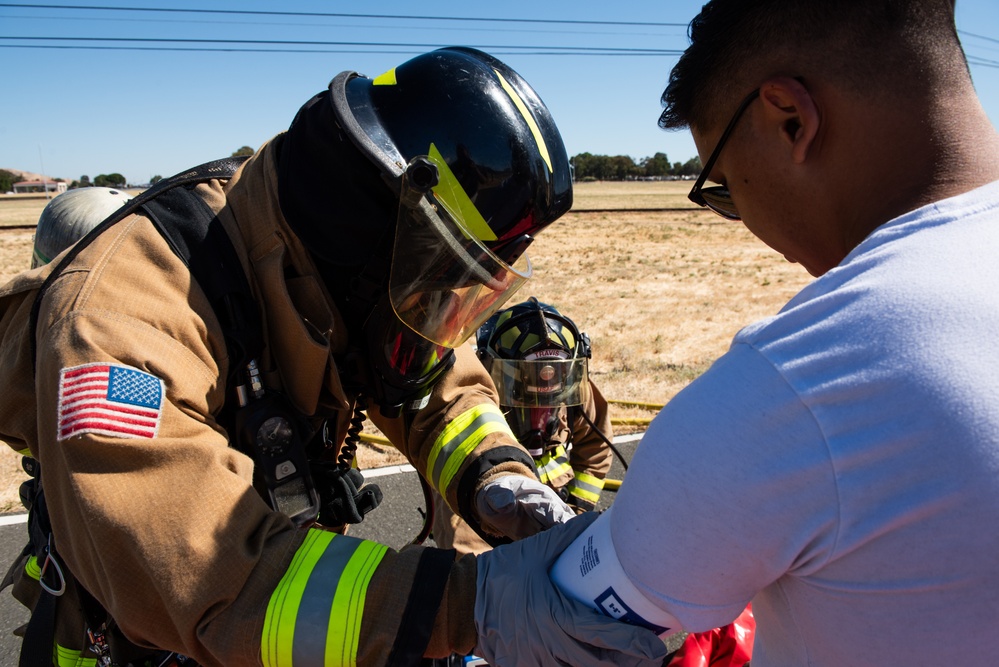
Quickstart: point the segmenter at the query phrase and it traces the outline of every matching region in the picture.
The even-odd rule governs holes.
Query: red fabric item
[[[756,624],[749,604],[736,620],[730,624],[709,631],[688,634],[683,644],[667,663],[667,667],[744,667],[751,659]]]

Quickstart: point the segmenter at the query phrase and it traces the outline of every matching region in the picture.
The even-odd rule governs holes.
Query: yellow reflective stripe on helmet
[[[553,450],[544,454],[540,458],[536,460],[536,466],[541,483],[547,483],[566,473],[571,472],[571,467],[569,463],[567,454],[563,446],[559,445]]]
[[[65,648],[55,643],[53,650],[53,664],[59,667],[96,667],[97,662],[95,658],[83,657],[82,651]]]
[[[570,494],[584,500],[594,503],[599,502],[599,495],[604,487],[604,480],[595,477],[577,470],[573,479],[568,486]]]
[[[538,126],[523,100],[513,87],[508,83],[498,70],[494,69],[503,89],[510,97],[528,125],[536,141],[540,153],[548,168],[550,173],[554,173],[546,144]]]
[[[37,557],[32,555],[28,558],[24,568],[26,574],[33,579],[40,580],[41,573],[41,569],[38,563]]]
[[[372,81],[372,85],[397,85],[396,68],[393,68],[376,77]]]
[[[385,546],[372,542],[335,534],[326,530],[310,529],[269,601],[261,641],[261,654],[265,667],[292,667],[296,665],[316,664],[356,666],[357,649],[367,587],[374,572],[387,550]],[[303,632],[295,633],[300,619]],[[318,632],[325,624],[326,633]]]
[[[498,238],[469,197],[444,159],[436,145],[431,143],[428,152],[428,156],[438,169],[438,182],[432,189],[434,196],[456,222],[464,234],[467,229],[476,239],[483,241],[493,241]]]
[[[436,440],[429,455],[427,467],[431,483],[444,496],[450,484],[468,454],[489,434],[499,432],[507,433],[511,440],[516,440],[505,418],[497,405],[490,403],[483,403],[466,411],[447,424]]]

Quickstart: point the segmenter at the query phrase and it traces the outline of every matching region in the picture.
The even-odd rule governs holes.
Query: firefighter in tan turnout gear
[[[574,322],[555,308],[531,298],[495,314],[476,333],[476,352],[497,386],[500,406],[513,433],[534,459],[538,477],[578,512],[593,510],[598,502],[614,455],[609,442],[612,433],[607,401],[588,377],[588,363],[591,353],[589,337],[580,331]],[[455,548],[460,553],[481,553],[491,546],[445,504],[438,503],[432,534],[438,546]]]
[[[34,609],[22,644],[22,664],[87,665],[388,665],[475,651],[495,664],[654,664],[663,657],[655,637],[568,601],[547,580],[547,568],[593,518],[577,517],[534,476],[533,460],[509,432],[489,376],[464,342],[531,273],[525,250],[536,233],[570,209],[571,187],[566,153],[553,120],[534,90],[510,67],[475,49],[447,48],[420,55],[373,79],[346,71],[303,106],[291,124],[231,174],[214,162],[168,180],[135,199],[50,263],[19,275],[0,291],[3,318],[0,438],[25,455],[31,543],[9,573],[16,597]],[[349,466],[363,409],[454,510],[484,535],[525,538],[477,558],[425,547],[394,549],[336,532],[373,509],[380,495]]]

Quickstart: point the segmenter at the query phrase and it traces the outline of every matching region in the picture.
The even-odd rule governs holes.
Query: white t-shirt
[[[752,667],[779,665],[999,665],[999,186],[998,182],[920,209],[880,226],[837,267],[811,283],[775,316],[741,330],[724,356],[666,406],[649,427],[614,503],[610,532],[622,566],[635,585],[694,632],[729,623],[751,600],[758,625]]]

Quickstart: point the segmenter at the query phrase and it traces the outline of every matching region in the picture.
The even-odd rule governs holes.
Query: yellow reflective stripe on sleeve
[[[489,434],[497,432],[507,433],[511,441],[515,441],[512,431],[498,406],[491,403],[483,403],[466,411],[447,424],[434,443],[428,460],[427,469],[431,483],[441,495],[446,496],[447,490],[468,454]]]
[[[397,85],[396,70],[397,69],[393,68],[376,77],[372,81],[372,85]]]
[[[539,459],[536,460],[536,468],[541,482],[546,484],[562,475],[571,471],[571,467],[569,463],[567,454],[563,446],[559,445],[553,451],[547,452]]]
[[[24,568],[26,575],[36,580],[40,580],[41,570],[36,556],[31,555],[28,559]]]
[[[364,611],[367,587],[377,567],[387,551],[387,547],[370,541],[362,541],[348,561],[345,566],[333,600],[333,612],[330,616],[324,666],[346,665],[353,667],[356,663],[361,625]]]
[[[81,651],[65,648],[55,643],[53,650],[53,663],[58,667],[96,667],[96,658],[88,658],[83,656]]]
[[[387,550],[385,546],[372,542],[335,534],[324,530],[311,529],[271,597],[266,614],[261,642],[261,654],[265,667],[286,667],[320,663],[331,666],[356,665],[357,647],[367,587],[373,573]]]
[[[593,476],[583,472],[577,471],[574,478],[569,485],[569,493],[574,496],[596,504],[599,500],[599,495],[604,487],[604,480]]]
[[[498,70],[494,69],[503,89],[510,97],[525,120],[534,137],[541,155],[548,168],[550,173],[553,173],[550,156],[546,144],[538,126],[523,100],[513,87],[508,83]]]
[[[434,195],[437,200],[458,224],[464,235],[467,229],[476,239],[483,241],[493,241],[497,239],[496,235],[465,191],[444,159],[436,145],[431,142],[428,152],[428,156],[438,169],[438,182],[432,189]]]

